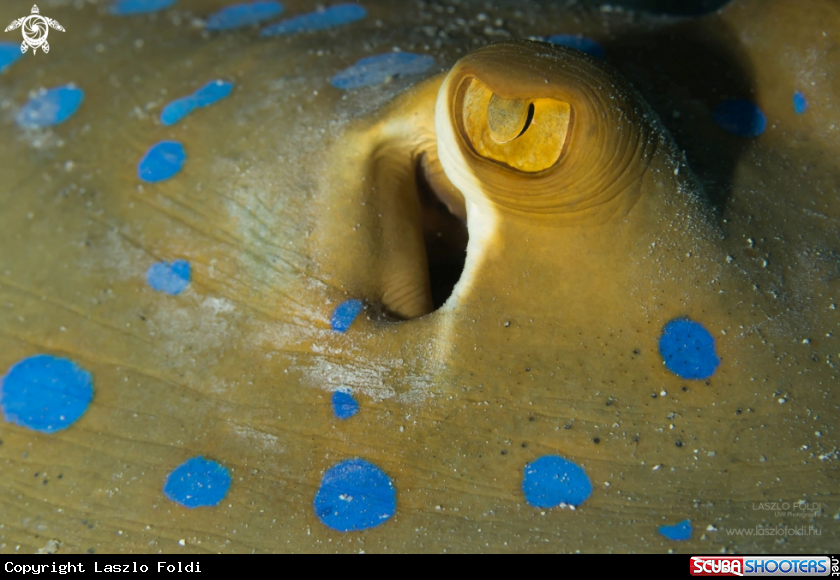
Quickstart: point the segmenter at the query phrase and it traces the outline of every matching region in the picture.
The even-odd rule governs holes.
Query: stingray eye
[[[491,44],[470,53],[455,64],[440,87],[435,114],[438,156],[448,179],[472,205],[488,207],[531,223],[560,226],[600,223],[629,211],[641,196],[641,182],[660,143],[647,105],[620,75],[605,64],[572,49],[528,41],[509,41]]]
[[[519,98],[507,99],[494,92],[477,78],[471,76],[463,82],[459,98],[462,103],[462,129],[475,152],[482,157],[493,160],[523,172],[532,173],[543,171],[553,166],[559,159],[565,145],[570,122],[571,110],[569,103],[551,98]]]

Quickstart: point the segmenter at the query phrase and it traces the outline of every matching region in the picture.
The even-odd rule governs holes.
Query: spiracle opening
[[[425,246],[433,310],[439,309],[451,295],[465,267],[468,241],[469,237],[463,199],[453,196],[452,188],[441,184],[440,175],[435,175],[435,169],[424,155],[417,164],[415,172],[418,198],[420,202],[422,227]]]

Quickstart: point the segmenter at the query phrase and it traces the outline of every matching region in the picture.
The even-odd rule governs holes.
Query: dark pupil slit
[[[535,110],[533,102],[529,106],[527,116],[523,128],[519,134],[516,138],[520,137],[525,133],[532,123],[534,115]]]

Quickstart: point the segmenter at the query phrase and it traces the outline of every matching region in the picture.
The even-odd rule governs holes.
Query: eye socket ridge
[[[566,145],[572,118],[570,103],[548,97],[507,99],[496,93],[475,76],[464,78],[456,93],[453,112],[463,139],[477,156],[497,163],[515,171],[525,173],[537,173],[545,171],[556,165]]]

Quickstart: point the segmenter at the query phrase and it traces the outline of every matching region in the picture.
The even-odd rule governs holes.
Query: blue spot
[[[342,420],[347,419],[357,414],[359,410],[359,406],[356,400],[348,393],[340,391],[335,391],[332,396],[332,404],[335,416]]]
[[[168,8],[174,4],[177,0],[117,0],[110,8],[110,13],[114,15],[123,16],[148,13],[159,11]]]
[[[224,498],[231,484],[231,479],[227,468],[217,462],[205,459],[200,456],[186,461],[169,474],[164,485],[163,491],[167,498],[189,508],[194,508],[204,506],[215,506]]]
[[[161,113],[160,119],[162,124],[166,126],[173,125],[188,115],[196,107],[195,100],[191,95],[177,100],[170,103],[165,106]]]
[[[87,409],[93,397],[92,375],[69,360],[46,355],[36,355],[19,362],[10,369],[0,384],[0,402],[6,421],[48,434],[68,427],[80,418]]]
[[[744,137],[757,137],[765,131],[767,122],[764,114],[756,104],[746,100],[735,99],[723,102],[716,107],[713,113],[713,118],[717,124],[730,133]]]
[[[671,540],[678,541],[682,541],[690,539],[692,531],[692,527],[689,520],[685,520],[673,526],[661,526],[659,529],[659,533]]]
[[[553,44],[560,45],[575,49],[597,58],[604,58],[605,52],[603,47],[595,41],[589,38],[577,35],[563,34],[546,37],[546,41]]]
[[[23,54],[20,49],[20,44],[0,42],[0,71],[4,70],[23,56]]]
[[[666,324],[659,342],[660,353],[668,370],[685,379],[706,379],[713,375],[720,362],[715,352],[713,337],[702,325],[686,318],[672,320]]]
[[[56,125],[65,121],[77,111],[84,97],[84,91],[74,86],[70,84],[47,90],[42,90],[25,104],[18,113],[16,117],[17,124],[24,128],[41,128]]]
[[[197,107],[206,107],[227,97],[232,91],[234,84],[223,80],[216,80],[208,83],[196,91],[193,95]]]
[[[390,77],[405,76],[422,73],[434,65],[434,60],[431,56],[402,52],[393,52],[361,59],[357,63],[332,77],[331,84],[339,89],[348,90],[381,84]]]
[[[353,459],[342,462],[326,471],[314,500],[314,508],[317,516],[326,526],[341,532],[365,530],[380,525],[394,515],[396,507],[396,493],[390,478],[378,467],[362,459]]]
[[[180,171],[186,159],[186,155],[182,145],[177,142],[164,141],[156,144],[148,151],[138,164],[138,175],[141,180],[152,183],[158,182],[171,178]]]
[[[552,508],[562,503],[577,506],[581,504],[591,495],[592,487],[590,480],[582,468],[570,461],[555,455],[546,455],[525,466],[522,487],[526,500],[530,505],[541,508]]]
[[[266,28],[260,32],[260,36],[264,37],[315,31],[322,30],[354,22],[365,18],[367,14],[366,9],[356,4],[340,4],[323,10],[305,14],[291,18]]]
[[[170,103],[162,110],[160,119],[162,124],[166,126],[173,125],[185,117],[196,108],[205,107],[210,105],[228,96],[231,92],[234,85],[230,82],[219,80],[214,80],[197,90],[191,95],[177,100]]]
[[[349,329],[355,319],[363,308],[363,303],[359,300],[352,299],[341,303],[334,311],[331,318],[331,326],[333,330],[340,332],[344,332]]]
[[[274,17],[282,13],[284,9],[282,3],[272,0],[267,0],[229,6],[211,15],[207,20],[206,29],[212,31],[227,30],[249,26]]]
[[[173,295],[177,295],[183,291],[189,285],[191,274],[191,266],[189,262],[182,260],[176,260],[170,263],[168,262],[161,262],[153,264],[147,271],[146,276],[148,284],[155,290]]]
[[[793,96],[793,103],[794,109],[797,114],[802,114],[806,111],[808,106],[807,101],[803,93],[799,91],[796,91]]]

